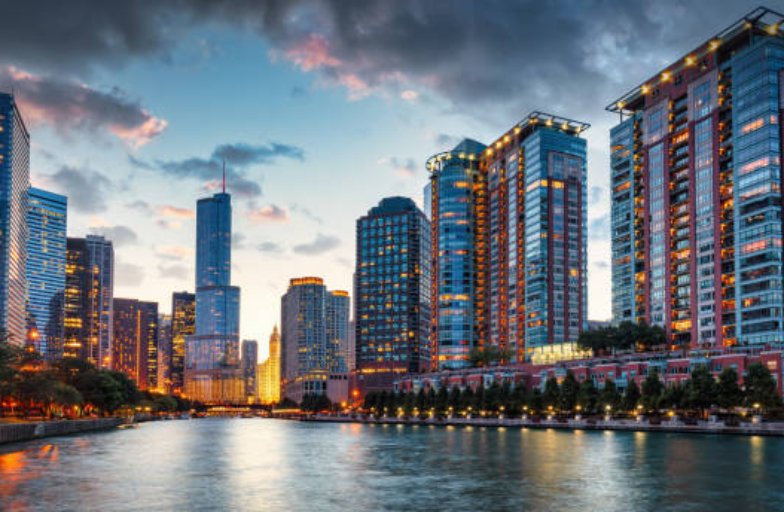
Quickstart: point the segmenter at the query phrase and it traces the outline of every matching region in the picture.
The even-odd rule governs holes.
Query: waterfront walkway
[[[33,440],[40,438],[111,429],[117,427],[126,421],[122,418],[98,418],[73,420],[39,421],[4,423],[0,423],[0,444]]]
[[[377,418],[358,415],[347,416],[315,415],[301,418],[301,421],[406,425],[463,426],[577,430],[600,430],[689,433],[784,437],[784,422],[742,422],[738,425],[729,425],[722,421],[698,421],[692,425],[676,419],[654,423],[646,419],[571,419],[567,420],[519,418],[446,418],[442,419],[428,418],[424,419],[410,418],[384,417]]]

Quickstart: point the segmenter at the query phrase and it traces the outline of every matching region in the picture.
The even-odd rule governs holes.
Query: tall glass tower
[[[12,94],[0,93],[0,332],[7,334],[13,343],[24,344],[27,336],[26,327],[26,269],[28,228],[27,221],[27,193],[29,186],[29,158],[30,138]]]
[[[195,334],[186,338],[186,394],[194,399],[210,403],[225,402],[237,403],[244,401],[244,387],[241,377],[239,354],[239,311],[240,289],[231,285],[231,196],[224,192],[208,198],[200,199],[197,204],[196,267],[196,313]]]
[[[28,330],[37,350],[48,359],[62,357],[64,331],[63,333],[64,298],[66,275],[66,237],[67,197],[36,188],[30,188],[28,192],[28,207],[27,216],[29,235],[27,246],[27,256],[26,272],[28,287],[27,307],[28,321]]]

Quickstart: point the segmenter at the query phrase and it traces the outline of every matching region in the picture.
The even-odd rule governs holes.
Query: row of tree
[[[657,371],[650,372],[639,387],[633,379],[629,381],[623,392],[619,391],[614,381],[607,379],[600,390],[591,379],[580,383],[570,371],[560,382],[554,377],[549,378],[541,391],[538,386],[527,389],[523,383],[517,386],[493,384],[489,388],[480,387],[475,391],[469,387],[464,389],[440,387],[437,392],[432,389],[416,393],[374,392],[366,395],[363,406],[367,410],[379,414],[395,415],[401,412],[407,415],[432,413],[439,416],[451,413],[458,415],[473,414],[503,414],[517,416],[522,414],[571,413],[581,412],[585,414],[645,412],[655,414],[664,409],[676,409],[693,412],[703,415],[709,410],[718,408],[729,411],[743,406],[768,410],[777,409],[781,404],[774,378],[764,365],[757,363],[749,367],[743,390],[738,384],[738,375],[733,368],[725,368],[716,380],[705,365],[696,366],[688,380],[682,384],[665,386]]]
[[[76,416],[88,414],[112,415],[124,408],[141,407],[152,412],[170,412],[189,410],[192,404],[178,397],[139,391],[135,383],[122,373],[98,368],[89,362],[71,358],[66,358],[51,362],[45,362],[39,353],[32,349],[20,347],[5,340],[0,340],[0,398],[4,410],[24,416],[33,414],[48,416]]]
[[[644,321],[637,323],[629,321],[625,321],[618,324],[584,331],[578,336],[577,345],[584,350],[591,350],[596,355],[604,355],[631,350],[640,352],[661,349],[665,349],[667,345],[667,339],[666,332],[659,326],[650,326]]]

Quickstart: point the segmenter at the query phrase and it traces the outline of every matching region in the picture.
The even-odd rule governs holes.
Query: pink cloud
[[[311,34],[308,38],[298,44],[291,47],[284,52],[284,56],[304,71],[309,71],[325,67],[330,68],[334,68],[341,65],[341,61],[330,54],[328,41],[323,36],[316,34]]]
[[[251,221],[259,223],[288,222],[289,218],[286,210],[274,204],[270,204],[257,208],[253,209],[248,212],[248,216]]]
[[[163,216],[178,219],[191,219],[195,218],[195,214],[194,210],[187,208],[178,207],[171,205],[162,205],[157,208],[158,213]]]

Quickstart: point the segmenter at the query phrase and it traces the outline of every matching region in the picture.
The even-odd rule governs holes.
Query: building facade
[[[28,287],[27,304],[27,331],[37,350],[46,358],[51,360],[62,356],[64,335],[64,312],[66,269],[66,259],[67,197],[32,187],[28,191],[27,221],[29,234],[27,244],[26,278]]]
[[[673,349],[774,343],[784,340],[784,276],[782,265],[781,114],[783,100],[784,41],[778,29],[783,17],[761,7],[732,25],[607,107],[622,118],[611,133],[613,315],[615,321],[644,321],[664,327]]]
[[[278,404],[281,400],[281,340],[277,325],[275,326],[269,340],[269,353],[268,357],[265,361],[258,365],[257,379],[258,389],[257,395],[260,403],[264,405]]]
[[[255,340],[243,340],[241,347],[242,370],[245,387],[245,392],[247,403],[255,403],[257,396],[257,380],[258,358],[258,342]]]
[[[333,401],[341,401],[347,398],[334,391],[344,389],[347,394],[348,375],[345,369],[345,355],[340,352],[341,347],[347,347],[349,304],[348,292],[328,291],[321,278],[313,277],[291,278],[288,290],[282,298],[281,345],[281,378],[284,397],[299,403],[305,394],[325,394]]]
[[[171,333],[171,368],[170,375],[172,392],[176,394],[182,394],[184,389],[185,347],[185,341],[188,336],[195,334],[196,304],[195,294],[184,292],[174,292],[172,296]]]
[[[26,296],[27,291],[26,272],[28,229],[27,216],[27,194],[29,186],[29,162],[30,138],[13,95],[0,92],[0,333],[7,335],[10,342],[21,345],[27,342],[27,319]]]
[[[135,299],[128,299],[116,298],[114,302],[113,313],[113,369],[124,374],[129,378],[135,381],[140,390],[157,390],[158,384],[158,305],[154,302],[146,302]]]
[[[245,390],[240,364],[239,325],[239,313],[240,289],[231,285],[231,237],[232,215],[230,195],[224,192],[197,201],[196,269],[196,313],[195,334],[186,337],[185,362],[185,393],[189,398],[206,403],[245,403]]]
[[[502,363],[529,361],[544,362],[582,357],[576,346],[577,335],[585,328],[587,311],[586,144],[581,135],[587,124],[540,112],[533,112],[487,147],[467,139],[452,150],[432,157],[426,165],[431,175],[433,350],[437,353],[435,367],[443,369],[468,367],[472,351],[489,351],[492,347]]]
[[[157,367],[157,388],[161,393],[172,394],[172,383],[171,379],[172,371],[172,318],[170,314],[159,313],[158,320],[158,337],[157,354],[158,358]]]
[[[392,197],[384,199],[356,222],[355,325],[355,346],[357,377],[365,390],[390,389],[395,377],[403,373],[427,371],[430,367],[430,224],[425,215],[410,198]]]
[[[63,356],[80,358],[107,369],[111,368],[113,325],[113,288],[114,256],[112,243],[102,237],[90,235],[85,238],[67,238],[66,247],[66,282]]]

